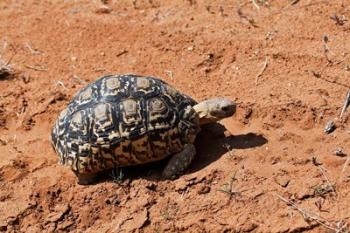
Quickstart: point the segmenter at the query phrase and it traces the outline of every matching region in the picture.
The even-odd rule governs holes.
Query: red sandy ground
[[[1,0],[0,5],[0,58],[6,62],[14,55],[10,63],[17,75],[0,79],[0,231],[13,232],[309,232],[349,232],[350,214],[350,169],[346,163],[348,156],[335,156],[334,151],[340,148],[350,157],[349,112],[339,119],[346,92],[349,88],[350,52],[350,21],[350,10],[348,0],[317,1],[305,0],[256,1],[193,0],[105,1],[107,9],[98,1],[73,1]],[[158,76],[199,101],[214,96],[223,95],[236,100],[239,106],[236,116],[221,122],[228,130],[223,138],[202,134],[197,138],[198,157],[187,173],[174,181],[162,181],[155,179],[147,172],[126,177],[121,181],[107,178],[95,185],[81,186],[76,184],[76,179],[69,169],[57,164],[58,158],[50,146],[50,130],[58,114],[79,89],[101,76],[110,73],[116,74],[129,73]],[[322,131],[329,120],[336,121],[337,129],[328,135]],[[156,166],[149,170],[162,168]]]

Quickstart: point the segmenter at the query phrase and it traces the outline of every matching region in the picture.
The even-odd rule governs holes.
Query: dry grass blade
[[[328,62],[329,63],[333,63],[329,55],[331,53],[332,53],[327,43],[328,43],[329,40],[327,36],[324,36],[323,39],[324,52],[326,59]]]
[[[332,224],[327,220],[318,215],[307,211],[297,206],[294,202],[290,201],[283,197],[278,194],[275,194],[277,197],[288,205],[292,207],[300,213],[306,219],[310,219],[316,222],[330,230],[334,231],[335,232],[342,232],[343,228],[341,229],[340,229],[337,227],[332,226]]]
[[[259,79],[262,75],[266,69],[268,65],[268,58],[266,55],[265,60],[265,61],[262,68],[256,76],[256,85],[258,85]]]
[[[347,158],[343,166],[341,173],[340,180],[342,176],[342,174],[344,174],[346,170],[350,163],[350,156],[347,156]]]
[[[243,13],[242,9],[241,8],[240,6],[237,10],[237,13],[241,20],[245,20],[252,26],[257,28],[258,26],[253,18]]]
[[[342,110],[340,114],[340,118],[341,120],[344,113],[345,113],[350,104],[350,89],[347,93],[343,106]]]
[[[236,182],[236,176],[237,170],[231,178],[229,183],[225,183],[223,188],[217,190],[220,192],[227,194],[229,198],[230,199],[236,195],[238,195],[242,192],[238,191],[235,191],[233,188],[233,184],[235,180]]]
[[[327,62],[321,70],[322,71],[318,72],[312,71],[314,77],[321,79],[329,83],[336,84],[336,85],[348,88],[350,88],[350,85],[344,84],[345,83],[340,83],[334,80],[329,80],[323,77],[322,76],[324,72],[326,69],[327,68],[334,65],[338,65],[345,61],[346,58],[348,54],[341,60],[333,62],[328,60],[326,56]]]
[[[233,158],[234,156],[234,154],[233,154],[231,146],[229,144],[225,143],[223,146],[227,151],[229,155],[229,158]]]
[[[58,80],[56,83],[56,86],[60,86],[65,90],[67,91],[68,89],[64,84],[62,81]]]
[[[333,184],[332,184],[330,180],[327,176],[325,170],[322,165],[322,163],[320,163],[317,161],[317,157],[312,157],[313,161],[313,164],[318,168],[325,179],[328,185],[328,186],[335,195],[337,196],[337,193],[335,189]]]
[[[345,16],[343,15],[339,16],[336,14],[333,15],[329,18],[333,20],[334,20],[337,26],[338,25],[343,26],[347,20]]]
[[[172,81],[174,78],[173,72],[169,70],[166,70],[165,73],[169,76]]]
[[[28,41],[25,45],[32,54],[35,55],[41,54],[41,52],[37,49],[33,48],[29,42]]]
[[[323,167],[319,166],[317,166],[320,171],[326,180],[329,186],[335,194],[337,197],[337,193],[334,187],[334,184],[333,186],[329,179],[326,175]]]
[[[260,8],[258,4],[257,4],[255,0],[252,0],[252,2],[255,8],[256,6],[257,10],[260,10]]]
[[[296,4],[301,0],[294,0],[292,1],[288,4],[288,5],[283,8],[283,10],[285,10],[291,6]]]
[[[82,84],[86,84],[87,82],[79,77],[80,76],[74,75],[73,75],[72,79],[76,80],[80,83]]]
[[[112,181],[118,184],[122,184],[122,183],[124,179],[124,174],[122,169],[113,169],[111,173],[111,178],[114,180]]]
[[[302,5],[298,6],[300,7],[295,7],[295,10],[299,10],[303,8],[310,7],[316,5],[329,3],[329,0],[322,0],[318,1],[309,1],[309,3]],[[287,10],[292,6],[297,4],[297,3],[301,1],[299,0],[294,0],[292,1],[287,5],[277,12],[280,13]]]
[[[31,69],[37,71],[45,72],[48,70],[44,67],[39,67],[28,65],[24,65],[26,68]]]

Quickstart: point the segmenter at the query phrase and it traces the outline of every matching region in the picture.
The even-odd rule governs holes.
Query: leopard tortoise
[[[172,155],[162,174],[165,179],[172,179],[182,174],[194,158],[196,151],[193,142],[202,125],[214,122],[233,115],[236,110],[235,102],[223,97],[211,99],[198,103],[188,96],[181,93],[163,81],[157,78],[132,75],[111,75],[102,77],[79,91],[68,105],[60,114],[52,130],[51,141],[54,149],[60,158],[60,164],[69,166],[76,175],[80,184],[88,184],[94,182],[99,172],[109,169],[147,163],[159,160]]]

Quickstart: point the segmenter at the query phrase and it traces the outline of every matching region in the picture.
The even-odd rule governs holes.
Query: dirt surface
[[[322,1],[301,0],[261,1],[187,0],[111,1],[23,1],[1,0],[0,8],[0,122],[0,231],[15,232],[292,232],[349,232],[350,216],[350,169],[348,165],[350,153],[350,125],[348,112],[339,117],[349,87],[350,54],[350,9],[346,0]],[[222,136],[203,132],[197,139],[198,156],[186,174],[173,181],[162,181],[154,178],[153,174],[161,171],[162,163],[136,170],[124,171],[124,178],[117,174],[90,186],[79,186],[71,170],[57,164],[58,158],[50,146],[50,130],[59,113],[79,89],[103,75],[131,73],[157,76],[199,101],[211,97],[221,95],[235,99],[238,104],[237,115],[220,123],[228,129]],[[336,123],[336,130],[328,135],[324,131],[325,126],[330,119]]]

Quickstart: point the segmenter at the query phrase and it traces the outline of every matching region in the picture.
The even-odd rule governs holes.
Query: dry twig
[[[98,72],[103,72],[107,69],[101,67],[97,67],[93,69],[93,71]]]
[[[263,73],[266,69],[268,64],[268,58],[266,55],[265,60],[265,61],[262,68],[258,74],[256,76],[256,85],[258,85],[259,78],[261,77]]]
[[[123,50],[117,54],[116,53],[116,57],[122,56],[123,55],[129,52],[127,50]]]

